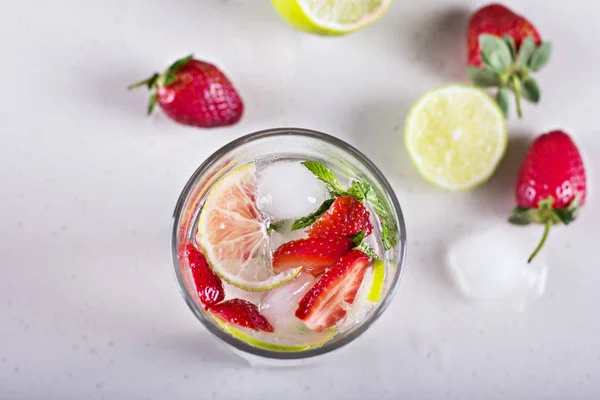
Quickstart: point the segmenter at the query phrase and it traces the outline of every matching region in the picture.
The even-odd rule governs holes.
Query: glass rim
[[[235,348],[240,351],[264,358],[279,360],[298,360],[311,358],[326,354],[342,348],[362,335],[382,314],[390,304],[398,288],[404,268],[407,248],[405,221],[399,202],[391,185],[379,169],[361,152],[351,145],[342,140],[319,131],[300,128],[273,128],[258,131],[244,135],[224,145],[209,156],[194,172],[184,187],[177,201],[171,223],[171,256],[177,285],[187,305],[196,317],[206,328],[210,332],[223,342]],[[286,136],[304,137],[321,141],[338,148],[358,159],[380,183],[388,196],[398,223],[398,255],[397,268],[390,289],[372,314],[348,334],[344,335],[334,342],[328,342],[315,348],[305,350],[285,352],[257,347],[235,337],[221,329],[216,323],[205,316],[198,308],[194,300],[185,288],[185,283],[179,263],[178,246],[179,225],[184,205],[200,177],[212,166],[228,153],[243,145],[266,138],[283,137]]]

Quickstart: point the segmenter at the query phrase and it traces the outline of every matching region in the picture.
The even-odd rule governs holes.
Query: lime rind
[[[485,182],[492,176],[505,153],[508,140],[504,115],[495,101],[484,91],[472,86],[457,84],[451,84],[428,91],[415,102],[408,114],[405,126],[405,145],[411,159],[421,175],[430,183],[448,190],[459,191],[473,188]],[[424,121],[435,123],[453,123],[457,121],[470,125],[485,122],[488,129],[483,131],[487,136],[478,139],[484,142],[475,144],[489,146],[483,150],[472,149],[471,154],[459,154],[459,156],[473,156],[478,157],[485,153],[489,153],[484,162],[474,165],[481,170],[477,175],[464,177],[459,174],[451,175],[446,174],[453,167],[451,157],[455,153],[439,145],[445,138],[437,132],[433,134],[423,129]],[[453,101],[446,100],[446,108],[454,108],[455,113],[445,115],[439,110],[429,104],[444,97],[448,98],[453,96],[458,97]],[[424,143],[428,144],[435,154],[428,154],[418,147]],[[468,176],[472,169],[464,163],[464,158],[462,164],[456,163]],[[455,140],[455,132],[460,133],[460,129],[456,129],[449,135]],[[463,141],[463,147],[476,147],[472,142],[467,145]],[[457,112],[456,108],[466,106],[467,110],[462,109]],[[485,138],[494,140],[486,142]],[[464,99],[469,99],[466,105]],[[472,136],[474,132],[467,132]]]
[[[253,346],[267,350],[283,352],[297,352],[309,350],[320,346],[329,341],[335,335],[337,331],[332,328],[319,332],[310,331],[306,328],[301,332],[294,334],[290,333],[288,337],[283,337],[276,333],[261,332],[238,326],[234,326],[222,320],[213,314],[211,314],[212,318],[219,326],[223,330],[236,338]],[[304,339],[298,342],[298,334]]]
[[[227,203],[232,202],[237,208],[236,200],[247,204],[252,196],[247,195],[248,185],[253,188],[256,183],[255,171],[256,167],[254,163],[248,163],[228,173],[223,177],[210,189],[199,217],[198,228],[196,235],[196,242],[200,244],[208,263],[213,271],[226,282],[241,289],[252,292],[259,292],[271,290],[292,280],[300,273],[302,267],[287,270],[277,274],[273,271],[270,255],[267,230],[262,221],[243,217],[227,208],[223,211],[218,202],[224,200],[219,197],[233,188],[234,197],[225,197]],[[212,242],[209,238],[212,228],[207,216],[213,211],[233,214],[234,227],[241,223],[248,232],[228,240],[229,251],[237,246],[237,241],[249,243],[249,255],[239,259],[232,257],[223,259],[221,251],[225,242],[221,241]]]
[[[379,259],[375,259],[372,267],[373,273],[369,292],[367,296],[367,300],[371,302],[379,302],[382,295],[385,278],[385,265],[383,260]]]
[[[378,20],[388,9],[393,0],[346,0],[342,1],[336,0],[272,0],[273,6],[284,20],[297,29],[306,32],[322,35],[342,35],[358,31]],[[321,11],[324,15],[316,15]]]
[[[223,280],[232,285],[249,292],[262,292],[271,290],[276,288],[289,282],[298,276],[303,267],[298,267],[294,269],[289,269],[275,275],[268,279],[268,280],[251,283],[237,280],[230,275],[226,275],[219,270],[213,267],[209,262],[212,270]]]

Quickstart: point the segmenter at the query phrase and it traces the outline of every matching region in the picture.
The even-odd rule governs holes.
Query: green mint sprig
[[[383,245],[386,250],[393,248],[398,238],[398,229],[389,209],[375,190],[370,184],[358,181],[354,181],[349,188],[345,190],[334,173],[324,165],[315,161],[307,161],[302,163],[309,170],[320,180],[326,184],[329,191],[334,197],[343,196],[353,196],[359,200],[369,203],[373,208],[381,223]],[[330,207],[335,199],[328,199],[313,213],[294,222],[292,230],[302,229],[311,225]]]
[[[294,231],[295,230],[306,228],[313,224],[320,216],[326,212],[334,201],[334,199],[329,199],[324,201],[318,209],[314,212],[304,217],[297,219],[293,224],[291,229]]]
[[[373,249],[369,246],[368,245],[364,239],[365,237],[365,231],[361,231],[355,235],[352,239],[353,243],[355,247],[356,248],[360,250],[367,255],[372,258],[377,258],[377,255]]]

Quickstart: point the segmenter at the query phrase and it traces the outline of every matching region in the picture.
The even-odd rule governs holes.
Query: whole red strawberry
[[[367,237],[372,231],[372,225],[369,219],[371,215],[362,202],[352,196],[341,196],[336,198],[327,210],[308,230],[309,236],[314,237],[326,238],[335,237],[351,237],[363,231]]]
[[[538,84],[531,76],[531,72],[537,72],[549,61],[551,54],[551,43],[543,42],[539,33],[532,23],[522,16],[500,4],[491,4],[481,8],[473,14],[469,22],[467,34],[468,71],[471,78],[476,85],[483,87],[498,87],[496,98],[505,115],[508,115],[509,105],[509,90],[514,92],[519,117],[522,117],[521,102],[521,97],[538,104],[540,97],[540,90]]]
[[[533,222],[543,224],[545,228],[544,234],[538,246],[530,257],[529,262],[535,257],[545,242],[551,227],[556,224],[569,224],[574,220],[579,207],[585,204],[586,196],[586,177],[583,162],[578,149],[567,133],[561,131],[552,131],[538,137],[529,148],[527,155],[519,173],[516,188],[516,199],[517,205],[508,221],[518,225],[526,225]]]
[[[196,249],[193,245],[187,244],[184,251],[185,256],[188,261],[192,275],[193,281],[202,304],[206,307],[221,302],[225,297],[225,292],[221,280],[212,270],[209,266],[203,254]]]
[[[129,89],[146,86],[150,89],[151,93],[148,108],[148,114],[151,114],[157,102],[170,118],[181,124],[206,128],[232,125],[238,122],[242,116],[244,108],[242,100],[238,93],[228,78],[215,66],[209,63],[195,59],[190,55],[177,61],[161,74],[156,73],[144,81],[131,85]]]

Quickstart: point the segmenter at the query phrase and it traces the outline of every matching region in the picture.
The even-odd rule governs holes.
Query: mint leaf
[[[267,233],[270,235],[273,231],[280,232],[283,227],[284,224],[283,221],[278,221],[280,222],[274,222],[270,223],[267,229]]]
[[[335,199],[329,199],[324,201],[318,209],[314,212],[310,214],[305,217],[300,218],[294,221],[291,229],[293,231],[301,229],[308,227],[314,223],[319,217],[327,211]]]
[[[347,194],[352,196],[356,198],[361,201],[366,199],[369,191],[374,189],[369,184],[357,181],[354,181],[351,185],[349,189],[347,190]]]
[[[528,65],[531,70],[535,72],[541,70],[543,66],[545,66],[550,59],[552,51],[552,47],[550,42],[545,42],[535,49],[535,50],[531,56]]]
[[[519,51],[518,57],[518,63],[522,66],[527,67],[529,64],[533,54],[536,49],[535,43],[532,37],[528,36],[521,44]]]
[[[360,231],[360,232],[353,236],[352,240],[354,245],[357,246],[359,246],[362,242],[365,236],[365,231]]]
[[[499,86],[500,80],[498,73],[490,70],[484,70],[470,65],[467,69],[468,74],[471,80],[475,85],[483,88]]]
[[[327,184],[332,194],[339,195],[343,194],[345,192],[343,188],[335,175],[332,171],[322,164],[314,161],[306,161],[301,163],[308,169],[320,180]]]
[[[322,164],[314,161],[308,161],[301,163],[306,167],[319,179],[327,184],[331,193],[335,196],[341,196],[350,195],[362,201],[369,203],[379,218],[381,224],[382,234],[382,241],[385,249],[388,250],[395,246],[398,236],[398,229],[394,220],[389,210],[371,185],[367,183],[358,181],[354,181],[346,192],[343,188],[334,173]],[[331,199],[324,202],[322,206],[315,212],[294,222],[291,230],[298,230],[310,226],[327,210],[335,199]]]
[[[377,258],[377,254],[375,252],[371,247],[366,244],[366,242],[362,241],[360,244],[355,247],[357,249],[361,251],[367,255],[371,258]]]
[[[365,196],[364,200],[372,206],[374,211],[378,217],[380,221],[382,232],[382,240],[385,250],[389,250],[395,246],[398,236],[398,228],[389,210],[384,202],[371,185],[364,183],[362,184],[369,189],[364,191]]]

